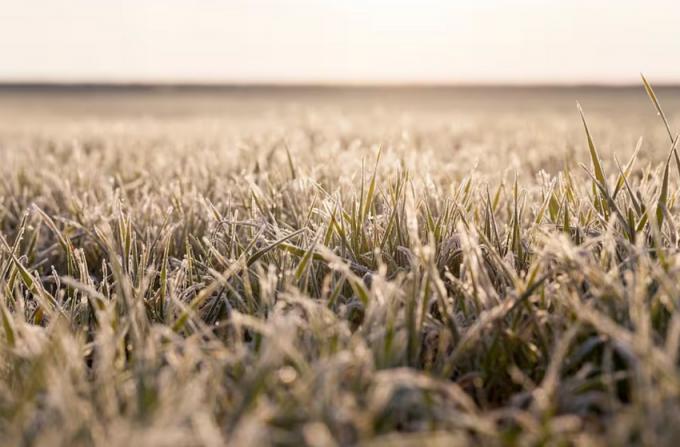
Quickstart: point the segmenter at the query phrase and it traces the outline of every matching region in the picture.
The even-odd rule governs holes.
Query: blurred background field
[[[587,153],[581,149],[585,141],[575,102],[582,104],[603,158],[615,151],[622,160],[631,154],[639,137],[644,138],[640,159],[659,162],[667,148],[667,135],[642,87],[419,87],[183,87],[95,87],[59,86],[11,88],[0,88],[0,151],[15,153],[31,142],[49,139],[67,144],[75,139],[87,142],[104,141],[120,149],[131,143],[180,145],[188,144],[228,151],[257,139],[276,144],[284,140],[296,139],[303,144],[293,145],[293,150],[318,152],[318,143],[347,148],[378,143],[395,146],[407,146],[442,163],[455,163],[456,170],[468,171],[474,167],[489,174],[503,167],[513,167],[530,173],[542,169],[554,174],[568,160],[586,161]],[[657,92],[671,124],[680,120],[680,87],[658,87]]]

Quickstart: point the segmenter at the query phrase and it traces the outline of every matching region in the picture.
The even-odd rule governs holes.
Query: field
[[[680,159],[670,144],[680,130],[680,88],[655,89],[665,115],[660,115],[641,84],[638,88],[276,89],[5,89],[0,98],[0,445],[218,446],[309,445],[673,445],[680,437],[680,284],[679,215]]]

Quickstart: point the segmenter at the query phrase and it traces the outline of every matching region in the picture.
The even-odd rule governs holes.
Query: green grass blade
[[[652,87],[647,80],[642,73],[640,75],[642,79],[645,89],[658,114],[661,118],[664,124],[672,144],[674,141],[673,134],[669,123],[667,119],[665,114],[662,109],[655,93]]]

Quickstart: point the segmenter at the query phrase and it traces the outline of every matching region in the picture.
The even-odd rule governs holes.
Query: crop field
[[[652,89],[642,83],[634,88],[256,88],[175,90],[171,89],[4,89],[0,96],[0,445],[53,446],[236,446],[675,445],[680,435],[680,158],[673,144],[680,129],[680,88]]]

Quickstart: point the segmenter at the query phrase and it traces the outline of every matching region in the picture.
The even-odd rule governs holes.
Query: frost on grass
[[[392,122],[378,114],[342,114],[321,110],[311,114],[273,115],[227,123],[208,119],[184,122],[82,121],[3,133],[0,199],[0,437],[5,445],[533,445],[571,443],[583,445],[670,444],[680,436],[680,309],[677,195],[680,173],[676,136],[664,113],[662,127],[669,134],[638,145],[614,125],[581,119],[576,111],[548,118],[536,114],[537,128],[479,118],[417,115],[415,119]],[[658,99],[645,81],[653,105],[661,111]]]

